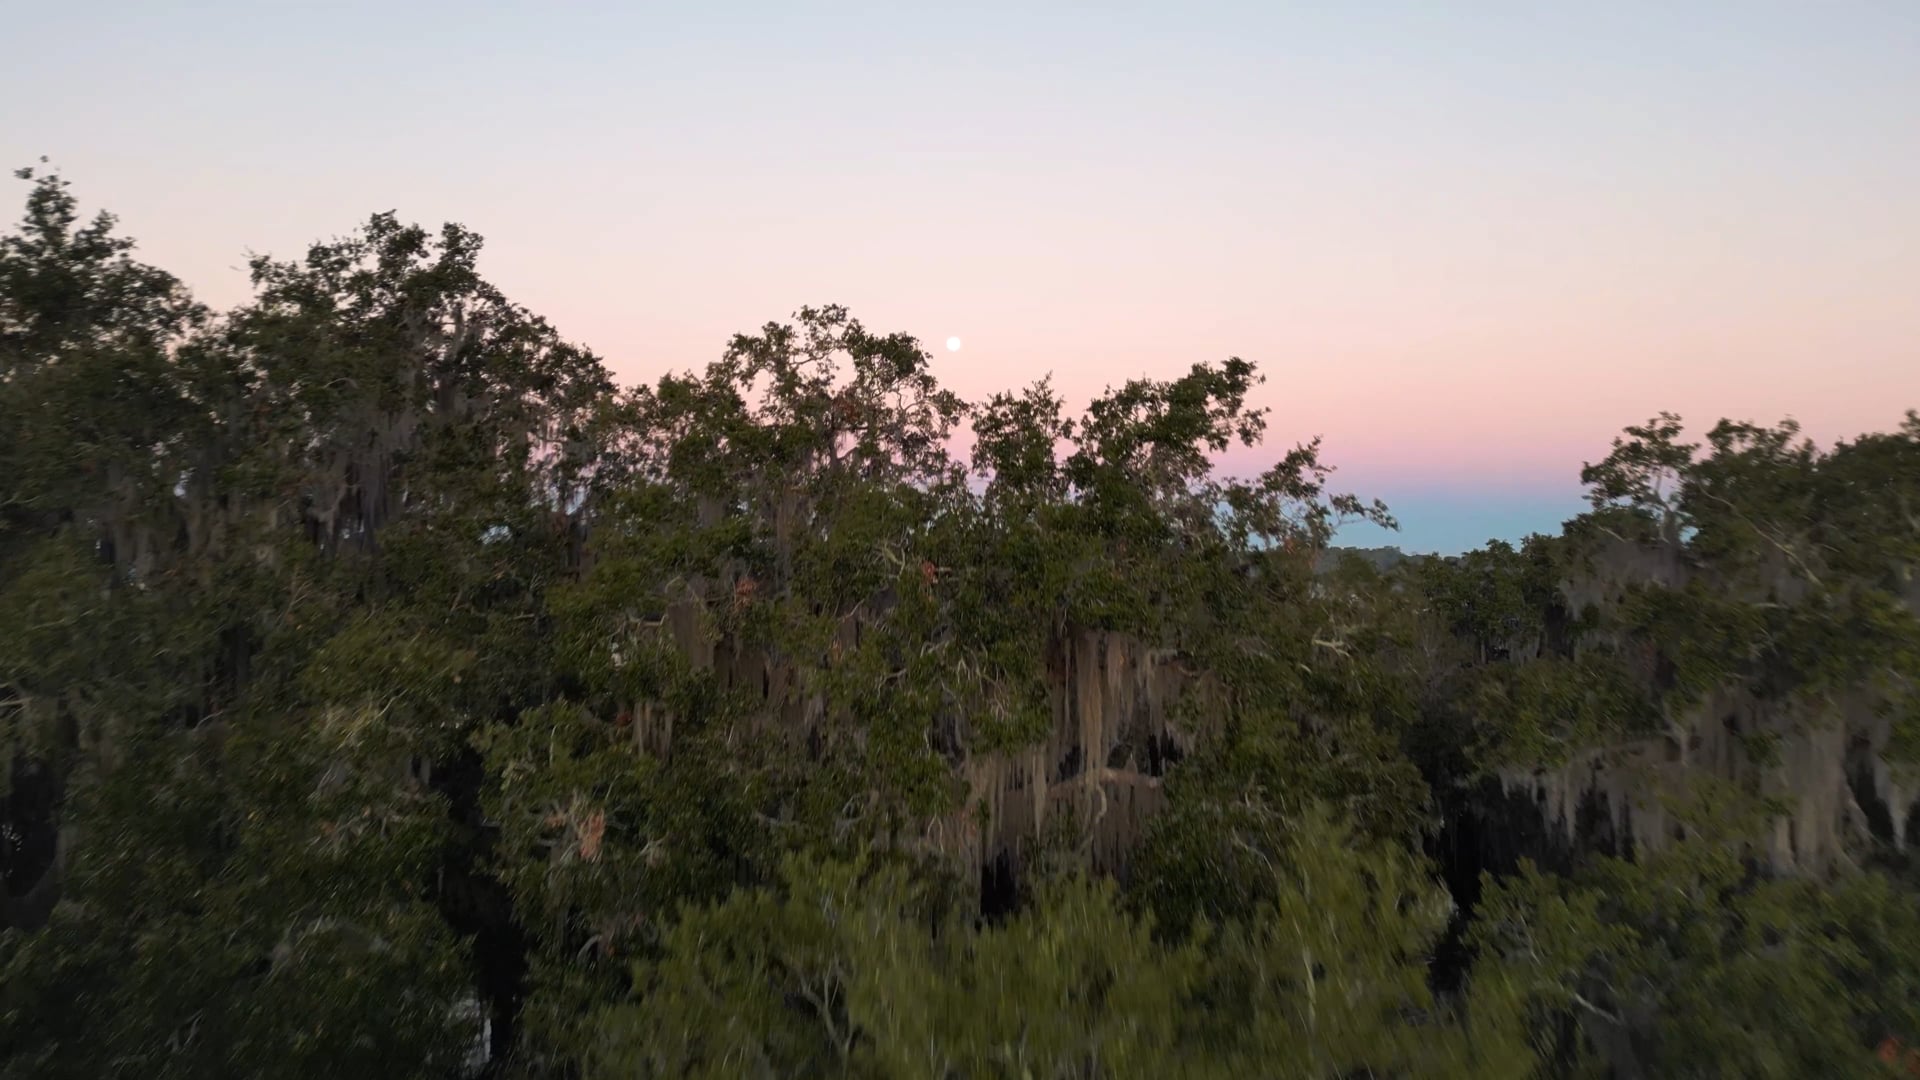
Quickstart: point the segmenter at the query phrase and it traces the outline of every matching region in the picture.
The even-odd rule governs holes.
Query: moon
[[[957,336],[951,336],[947,338],[945,343],[947,350],[956,352],[960,350],[962,346],[961,338]]]

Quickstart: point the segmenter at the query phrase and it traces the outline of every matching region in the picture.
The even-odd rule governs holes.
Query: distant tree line
[[[1318,558],[1317,568],[1324,572],[1337,568],[1340,562],[1349,557],[1359,559],[1377,571],[1387,572],[1410,558],[1396,546],[1361,548],[1334,546],[1329,548]]]

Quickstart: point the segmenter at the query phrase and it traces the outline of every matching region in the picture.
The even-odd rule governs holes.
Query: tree
[[[1266,1072],[1321,1078],[1354,1075],[1514,1075],[1531,1061],[1509,1009],[1491,995],[1476,1003],[1473,1017],[1435,1002],[1426,984],[1425,955],[1447,919],[1448,902],[1417,861],[1385,845],[1350,846],[1347,832],[1322,808],[1309,808],[1298,824],[1303,843],[1277,875],[1273,899],[1253,917],[1177,945],[1157,941],[1150,922],[1127,916],[1110,887],[1075,876],[1041,890],[1036,905],[1000,925],[977,928],[955,921],[896,864],[789,862],[780,889],[737,893],[719,905],[690,910],[668,934],[661,959],[638,965],[634,999],[603,1012],[590,1075],[901,1076],[1237,1076]]]
[[[1521,1075],[1618,1066],[1676,1074],[1870,1074],[1876,1048],[1912,1044],[1919,944],[1903,766],[1919,757],[1920,419],[1823,450],[1782,425],[1722,421],[1697,446],[1663,413],[1584,471],[1595,507],[1556,536],[1378,567],[1327,550],[1344,521],[1394,522],[1384,506],[1334,491],[1316,439],[1297,443],[1253,476],[1225,476],[1214,458],[1265,436],[1255,364],[1237,357],[1107,389],[1076,415],[1045,380],[971,404],[939,386],[920,344],[826,305],[734,338],[714,364],[631,389],[480,274],[481,238],[456,224],[432,232],[383,213],[291,260],[255,259],[253,300],[215,315],[99,218],[85,225],[63,180],[30,172],[25,219],[0,242],[0,1073],[11,1075],[667,1074],[939,1076]],[[1651,755],[1695,797],[1688,836],[1639,836],[1602,858],[1506,786],[1517,776],[1604,770],[1610,749]],[[1806,836],[1831,862],[1784,878],[1763,856],[1738,792],[1838,799],[1845,837]],[[1513,854],[1547,855],[1566,873],[1508,872]],[[1003,896],[984,880],[1000,854],[1019,882]],[[970,418],[977,442],[963,461],[949,439]]]
[[[1753,862],[1747,840],[1765,822],[1767,809],[1712,785],[1702,785],[1675,806],[1687,823],[1686,840],[1634,861],[1603,857],[1572,881],[1552,878],[1530,867],[1515,879],[1492,887],[1475,934],[1485,952],[1482,978],[1518,987],[1534,1011],[1533,1026],[1550,1058],[1596,1071],[1606,1065],[1627,1075],[1698,1076],[1879,1076],[1876,1048],[1887,1036],[1910,1040],[1920,1021],[1914,957],[1920,957],[1920,913],[1888,878],[1868,872],[1832,883],[1767,876]]]

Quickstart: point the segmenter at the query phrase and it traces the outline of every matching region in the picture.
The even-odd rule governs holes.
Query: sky
[[[248,252],[291,256],[386,209],[428,226],[456,220],[487,237],[482,272],[633,383],[715,360],[729,336],[816,304],[841,303],[872,330],[912,332],[935,350],[935,374],[965,397],[980,398],[1048,374],[1075,410],[1107,386],[1241,355],[1268,376],[1252,403],[1272,410],[1268,446],[1226,455],[1225,471],[1252,472],[1317,434],[1337,488],[1385,500],[1403,523],[1399,537],[1359,528],[1341,541],[1449,552],[1556,527],[1583,506],[1577,473],[1626,425],[1671,409],[1701,433],[1721,416],[1769,423],[1791,415],[1821,442],[1894,427],[1920,400],[1920,2],[1288,3],[535,3],[0,3],[9,45],[0,73],[0,165],[52,159],[87,206],[112,209],[143,252],[218,307],[245,300]]]

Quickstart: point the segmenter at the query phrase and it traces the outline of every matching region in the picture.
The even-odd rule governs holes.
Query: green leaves
[[[1532,869],[1491,891],[1477,930],[1488,975],[1523,989],[1539,1033],[1571,1032],[1571,1040],[1548,1051],[1563,1062],[1656,1070],[1667,1075],[1779,1076],[1880,1076],[1872,1048],[1889,1035],[1911,1042],[1918,1022],[1915,958],[1920,956],[1920,917],[1911,899],[1878,873],[1858,874],[1827,885],[1805,880],[1768,880],[1743,863],[1738,846],[1759,823],[1751,811],[1709,791],[1681,811],[1693,825],[1688,839],[1635,863],[1603,858],[1574,882],[1556,881]]]
[[[1549,656],[1523,663],[1497,665],[1480,670],[1469,682],[1464,705],[1473,720],[1475,740],[1472,750],[1477,761],[1488,768],[1514,767],[1549,768],[1562,764],[1579,751],[1661,731],[1661,716],[1654,699],[1637,688],[1631,672],[1615,655],[1595,650],[1573,661]]]
[[[458,649],[393,615],[368,613],[346,626],[318,649],[301,678],[306,699],[321,705],[341,704],[365,710],[360,724],[343,730],[343,737],[353,739],[369,725],[408,734],[417,753],[445,755],[449,738],[456,738],[463,723],[457,705],[461,681],[473,676],[478,658],[470,651]]]
[[[33,934],[0,930],[0,1041],[34,1076],[95,1076],[130,1070],[153,1076],[240,1075],[327,1076],[346,1070],[376,1070],[400,1076],[433,1075],[456,1064],[477,1032],[455,1016],[466,989],[456,941],[424,895],[428,872],[444,836],[445,807],[409,777],[380,732],[354,717],[338,717],[302,734],[254,721],[219,741],[202,732],[135,735],[124,760],[108,775],[85,778],[71,811],[86,829],[72,853],[65,895],[48,926]]]
[[[1421,859],[1397,845],[1362,839],[1322,805],[1309,804],[1294,818],[1289,851],[1271,866],[1275,889],[1252,919],[1225,928],[1206,999],[1212,1011],[1205,1022],[1214,1031],[1242,1030],[1228,1075],[1269,1072],[1281,1075],[1336,1077],[1356,1074],[1471,1076],[1525,1067],[1527,1055],[1514,1028],[1496,1017],[1489,1003],[1477,1030],[1463,1023],[1456,1005],[1437,1003],[1428,985],[1428,961],[1453,912],[1452,902]]]
[[[1128,1076],[1352,1075],[1356,1070],[1466,1076],[1525,1066],[1526,1052],[1491,1007],[1472,1029],[1435,1003],[1426,987],[1425,956],[1448,918],[1449,903],[1417,862],[1385,846],[1350,846],[1348,834],[1321,810],[1308,810],[1298,825],[1303,842],[1276,874],[1272,898],[1252,919],[1174,946],[1157,941],[1150,924],[1123,913],[1110,886],[1067,877],[1040,891],[1034,906],[1001,925],[977,928],[945,919],[897,865],[788,862],[780,891],[739,892],[720,905],[688,912],[666,939],[663,957],[636,970],[636,998],[602,1013],[591,1075]]]
[[[1643,425],[1626,427],[1626,437],[1614,439],[1612,452],[1600,462],[1583,466],[1580,481],[1591,488],[1590,500],[1597,511],[1615,505],[1651,517],[1665,538],[1676,537],[1682,500],[1680,489],[1682,476],[1692,464],[1698,445],[1678,442],[1683,427],[1677,414],[1663,412]]]

